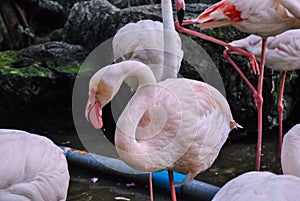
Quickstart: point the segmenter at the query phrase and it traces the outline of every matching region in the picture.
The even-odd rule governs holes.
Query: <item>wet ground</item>
[[[103,201],[126,200],[134,201],[149,200],[148,188],[146,185],[134,184],[131,185],[132,181],[123,180],[116,178],[112,178],[107,175],[102,175],[99,173],[77,167],[70,166],[71,181],[67,200],[72,201]],[[255,166],[256,142],[254,139],[242,139],[244,140],[227,141],[220,153],[217,159],[211,168],[204,172],[199,174],[196,179],[218,186],[221,186],[231,179],[245,172],[254,170]],[[261,165],[263,171],[264,170],[279,173],[281,172],[278,154],[278,142],[276,132],[272,132],[268,133],[265,133],[265,138],[263,141]],[[71,134],[58,135],[52,135],[48,136],[58,144],[79,149],[85,149],[78,137],[76,133]],[[110,155],[115,156],[109,145],[106,144],[109,143],[105,140],[98,145],[102,148],[103,155]],[[170,196],[165,192],[156,191],[155,194],[155,200],[162,201],[170,200]],[[91,181],[91,178],[98,179],[96,182]],[[182,197],[179,201],[185,201]]]

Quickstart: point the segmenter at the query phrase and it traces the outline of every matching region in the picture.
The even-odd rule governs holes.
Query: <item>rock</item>
[[[156,4],[159,3],[158,0],[109,0],[109,2],[110,2],[117,7],[122,9],[123,8],[135,7],[136,6]]]
[[[58,9],[60,5],[69,6],[74,2],[75,4],[72,8],[63,30],[63,40],[68,43],[60,42],[53,42],[32,46],[19,52],[15,52],[8,56],[9,52],[0,54],[0,96],[5,98],[0,99],[0,123],[4,122],[35,128],[49,125],[49,116],[54,125],[64,122],[72,125],[71,102],[71,93],[74,81],[79,65],[88,53],[103,42],[114,36],[118,29],[130,22],[136,22],[142,19],[149,19],[161,21],[161,5],[145,5],[120,9],[105,0],[78,1],[69,1],[70,5],[64,0],[56,0],[56,5]],[[245,128],[232,132],[232,137],[248,135],[256,137],[257,121],[257,112],[251,91],[233,68],[223,57],[224,47],[199,39],[192,37],[208,54],[217,67],[222,78],[226,91],[226,97],[230,105],[235,120]],[[277,125],[277,98],[278,92],[277,88],[279,81],[279,73],[266,68],[263,93],[264,99],[263,116],[264,132]],[[286,125],[287,130],[290,124],[297,123],[299,118],[300,92],[294,86],[300,83],[296,72],[287,77],[285,97],[285,117],[288,121]],[[209,30],[204,30],[200,32],[228,42],[247,36],[231,26]],[[252,74],[248,68],[246,58],[234,54],[233,58],[256,88],[257,76]],[[209,5],[197,3],[197,4],[186,4],[186,19],[196,18]],[[195,79],[202,80],[201,76],[196,72],[188,62],[183,60],[180,74]],[[61,30],[55,32],[56,38],[60,38]],[[43,115],[48,117],[47,122],[42,120]],[[26,115],[33,115],[32,119],[26,118]],[[17,121],[14,117],[22,115]],[[201,31],[196,27],[189,27],[196,30]],[[20,107],[19,113],[16,106]],[[45,0],[40,2],[51,2]],[[37,2],[33,0],[29,2]],[[118,1],[115,1],[116,6]]]
[[[17,0],[17,1],[21,7],[25,10],[25,14],[33,31],[36,35],[48,33],[55,29],[62,27],[65,23],[67,19],[68,14],[68,10],[66,9],[58,2],[50,0]]]
[[[115,32],[117,24],[116,23],[115,16],[119,9],[118,9],[107,1],[105,0],[92,0],[90,1],[80,2],[75,4],[71,10],[67,21],[64,27],[64,40],[69,43],[74,44],[79,44],[90,49],[92,49],[98,45],[105,40],[112,36]]]
[[[51,42],[44,44],[36,45],[20,51],[8,51],[0,53],[0,93],[1,97],[0,104],[0,127],[10,127],[23,129],[31,131],[32,130],[55,132],[66,129],[74,129],[72,115],[72,91],[75,78],[80,66],[80,64],[87,55],[87,51],[79,45],[75,46],[60,42]]]
[[[3,0],[2,2],[1,0],[0,19],[0,50],[16,49],[20,49],[29,45],[32,43],[34,35],[33,34],[30,30],[25,16],[24,15],[23,11],[20,7],[15,1],[7,0]]]
[[[147,5],[143,6],[132,7],[120,10],[105,0],[94,0],[87,2],[82,2],[75,4],[71,11],[67,22],[64,27],[64,40],[69,43],[74,44],[79,44],[91,50],[96,47],[104,41],[114,36],[118,29],[130,22],[136,22],[143,19],[161,20],[161,9],[160,5],[155,5],[151,6]]]
[[[85,58],[88,54],[87,50],[82,47],[83,46],[77,45],[71,45],[64,42],[45,42],[47,43],[35,45],[27,48],[23,51],[22,52],[21,56],[23,57],[22,61],[27,62],[32,62],[32,63],[37,61],[43,63],[52,62],[52,66],[60,66],[73,65],[78,65],[82,63]]]
[[[61,5],[63,6],[67,13],[69,13],[69,12],[74,5],[75,3],[83,1],[87,1],[85,0],[52,0],[56,2],[57,2]]]

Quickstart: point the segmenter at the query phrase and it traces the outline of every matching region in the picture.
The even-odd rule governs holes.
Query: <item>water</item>
[[[117,178],[112,178],[107,175],[101,175],[101,173],[94,172],[80,167],[71,166],[69,166],[71,178],[67,201],[104,201],[127,200],[134,201],[149,200],[149,189],[147,185],[137,184],[127,185],[133,183],[129,179],[128,181]],[[196,179],[218,186],[221,186],[231,179],[247,171],[253,171],[255,167],[256,143],[253,139],[248,142],[243,141],[229,142],[231,141],[226,142],[213,166],[205,172],[199,174]],[[278,155],[278,142],[273,132],[265,134],[265,138],[263,142],[261,164],[262,170],[270,171],[276,173],[281,173]],[[48,135],[56,144],[72,147],[83,150],[85,149],[76,133],[71,134],[57,135]],[[116,153],[111,148],[111,146],[105,138],[101,138],[103,140],[97,141],[99,148],[98,152],[103,155],[116,157]],[[156,190],[155,188],[155,200],[163,201],[167,201],[171,200],[169,193]],[[97,182],[92,182],[89,178],[98,178]],[[178,198],[179,201],[184,201],[184,198]]]

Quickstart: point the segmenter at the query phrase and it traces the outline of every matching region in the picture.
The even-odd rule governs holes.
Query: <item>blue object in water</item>
[[[154,172],[152,173],[153,181],[153,185],[158,187],[162,189],[170,190],[169,179],[168,175],[168,171],[166,170],[158,172]],[[177,172],[173,172],[174,184],[181,183],[184,181],[185,177],[185,175]],[[175,188],[177,193],[180,193],[181,189],[181,186]]]

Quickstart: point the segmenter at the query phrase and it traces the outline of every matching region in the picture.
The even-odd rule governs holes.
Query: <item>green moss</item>
[[[16,62],[19,58],[19,51],[7,51],[3,52],[0,52],[0,67],[3,67],[11,64]]]
[[[56,69],[57,71],[66,73],[77,74],[80,68],[80,65],[76,64],[78,65],[75,64],[73,65],[62,66],[56,67]]]
[[[41,67],[39,67],[39,65],[35,63],[31,66],[22,68],[15,68],[7,66],[1,67],[0,70],[0,74],[5,75],[16,75],[24,77],[46,77],[50,78],[52,77],[52,73],[49,69]]]
[[[35,62],[30,64],[29,66],[21,67],[14,67],[14,64],[21,61],[19,56],[21,52],[19,51],[6,51],[4,52],[0,52],[0,74],[3,75],[15,75],[25,77],[47,77],[51,78],[52,77],[52,73],[49,69],[41,67],[39,62]]]

